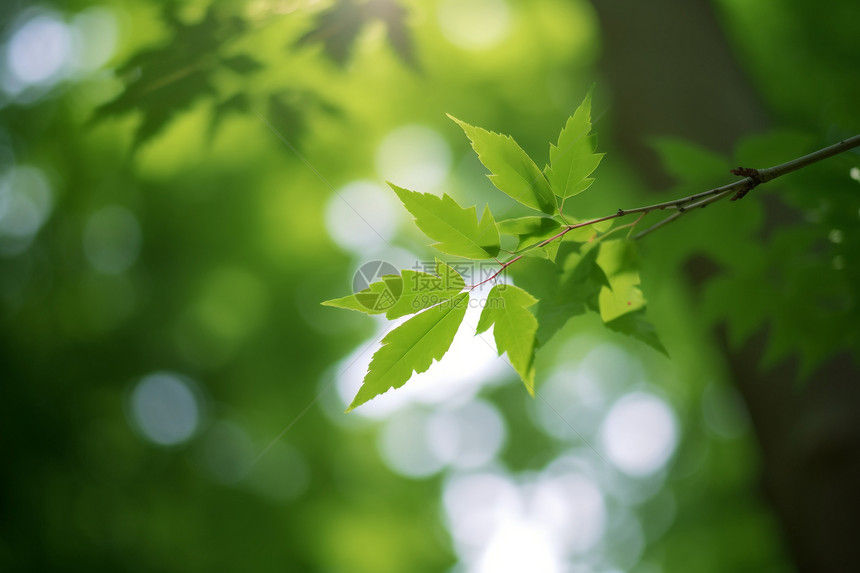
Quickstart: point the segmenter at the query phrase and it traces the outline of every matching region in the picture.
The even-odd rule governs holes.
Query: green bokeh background
[[[333,240],[334,226],[368,236],[352,219],[333,220],[344,208],[335,192],[359,180],[383,184],[379,145],[400,126],[419,125],[434,131],[451,155],[438,186],[465,205],[489,203],[499,219],[518,212],[489,182],[459,129],[445,114],[512,136],[540,163],[563,122],[595,82],[595,127],[607,157],[579,207],[582,219],[654,200],[637,166],[620,151],[612,102],[621,96],[599,68],[606,46],[596,8],[584,0],[402,2],[411,51],[390,40],[380,17],[362,22],[341,63],[318,40],[345,33],[347,19],[324,28],[332,1],[176,2],[171,21],[161,2],[131,1],[3,4],[4,95],[0,96],[0,421],[0,569],[7,571],[302,571],[372,573],[492,571],[489,543],[466,550],[444,496],[462,475],[498,476],[518,490],[531,535],[552,540],[533,504],[536,487],[570,457],[601,492],[603,514],[596,540],[581,551],[559,550],[553,569],[540,565],[541,547],[526,536],[520,557],[535,570],[673,572],[793,570],[782,528],[756,488],[760,459],[748,420],[706,319],[723,320],[738,344],[759,325],[716,293],[704,302],[689,291],[678,270],[689,251],[677,245],[709,245],[721,234],[747,285],[756,282],[759,251],[736,251],[764,219],[762,203],[749,201],[744,211],[696,213],[645,248],[644,290],[652,302],[650,314],[673,359],[603,329],[595,317],[574,321],[538,358],[540,400],[529,399],[513,372],[502,367],[471,375],[463,396],[434,401],[413,399],[381,415],[343,414],[342,378],[358,376],[343,359],[369,347],[384,326],[370,318],[318,305],[350,291],[354,270],[369,260],[434,256],[399,204],[355,205],[370,217],[389,211],[387,240],[353,248]],[[771,163],[764,151],[784,144],[787,160],[860,126],[856,4],[839,0],[823,11],[812,2],[715,1],[718,22],[771,124],[796,135],[750,140],[745,161]],[[384,453],[396,425],[459,409],[474,399],[502,422],[501,446],[478,468],[446,464],[422,478],[405,477]],[[83,13],[107,25],[92,33],[103,39],[113,22],[117,40],[98,67],[73,69],[20,90],[9,83],[14,35],[35,17],[47,17],[75,26]],[[674,412],[677,445],[666,465],[647,477],[632,477],[615,467],[602,448],[602,424],[615,401],[636,390],[655,396]],[[832,183],[836,205],[811,232],[843,231],[809,268],[810,277],[841,270],[834,257],[851,273],[829,293],[848,306],[841,320],[853,321],[858,184],[848,176],[857,155],[815,169]],[[135,388],[152,373],[169,373],[192,391],[199,414],[193,435],[175,446],[155,444],[134,421]],[[824,349],[800,340],[803,326],[792,325],[773,361],[795,351],[815,364],[836,347],[857,349],[857,337],[827,338]],[[680,159],[672,197],[695,187],[714,158],[704,153]],[[14,194],[41,213],[28,228],[9,206]],[[110,107],[138,77],[151,84],[124,107]],[[794,208],[811,213],[822,206],[804,199],[801,177]],[[223,62],[240,53],[257,63],[237,72]],[[459,436],[478,435],[491,430],[477,423]],[[800,300],[815,288],[796,278]],[[141,66],[132,59],[149,49],[155,54]],[[298,40],[320,26],[320,35]]]

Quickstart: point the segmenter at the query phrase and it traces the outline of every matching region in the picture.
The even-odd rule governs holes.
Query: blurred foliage
[[[362,29],[376,19],[385,24],[388,42],[407,65],[417,66],[410,33],[406,24],[407,10],[394,0],[371,0],[359,3],[354,0],[339,0],[330,8],[319,15],[313,27],[297,41],[297,46],[318,43],[322,43],[326,56],[342,67],[346,64]]]
[[[850,168],[858,161],[847,154],[821,166],[814,166],[760,191],[767,195],[764,209],[754,217],[752,213],[739,215],[736,209],[715,208],[703,223],[710,233],[682,239],[676,230],[663,240],[678,240],[669,260],[677,265],[694,258],[708,267],[708,278],[701,293],[704,315],[715,325],[725,322],[732,345],[740,346],[761,329],[769,328],[768,352],[762,357],[762,369],[794,356],[799,360],[802,378],[839,352],[855,350],[860,344],[860,311],[857,249],[860,245],[856,220],[860,211],[860,197],[856,192],[857,182],[848,177]],[[739,143],[733,162],[687,144],[665,141],[658,144],[659,151],[680,183],[676,192],[706,188],[721,181],[721,175],[732,165],[771,166],[805,154],[825,142],[802,132],[780,132],[747,138]],[[781,216],[789,219],[776,229],[773,220]]]
[[[482,570],[457,537],[445,496],[456,477],[478,471],[506,477],[527,501],[549,466],[570,455],[586,464],[605,501],[604,536],[566,563],[641,572],[782,571],[789,569],[777,526],[753,489],[757,460],[750,433],[701,316],[727,322],[736,344],[762,325],[771,325],[773,361],[799,350],[809,368],[835,349],[857,349],[858,183],[848,175],[858,155],[836,158],[763,188],[741,201],[697,213],[649,237],[642,254],[650,313],[673,360],[603,330],[593,314],[574,318],[536,357],[538,367],[554,374],[535,400],[524,395],[513,370],[490,371],[448,400],[413,400],[387,416],[343,415],[342,382],[354,374],[343,358],[380,337],[376,322],[318,306],[348,288],[355,268],[372,257],[427,256],[424,239],[394,210],[392,232],[368,247],[343,248],[326,219],[351,181],[380,180],[378,146],[396,128],[416,123],[438,132],[453,157],[443,188],[462,204],[489,203],[509,218],[523,214],[513,202],[497,195],[446,112],[515,137],[530,156],[545,159],[547,137],[569,116],[594,79],[601,36],[592,7],[582,0],[484,2],[495,11],[473,35],[497,25],[501,35],[476,48],[462,40],[469,13],[451,20],[452,2],[313,2],[298,0],[157,3],[140,0],[3,4],[0,116],[0,433],[5,468],[0,477],[0,567],[5,571],[314,571],[363,573]],[[686,145],[657,144],[680,183],[673,196],[730,166],[767,166],[858,130],[856,1],[838,0],[822,8],[804,2],[718,1],[725,28],[778,125],[791,129],[742,141],[732,162]],[[398,443],[397,420],[457,412],[471,392],[502,421],[502,447],[482,467],[462,469],[451,463],[416,480],[397,474],[384,444]],[[19,90],[10,87],[15,36],[28,21],[47,15],[76,26],[102,18],[93,6],[112,15],[118,43],[107,63],[91,69],[67,67]],[[681,441],[668,465],[645,479],[628,476],[597,455],[607,414],[614,402],[639,389],[662,397],[676,415]],[[173,445],[157,444],[134,416],[142,380],[166,372],[198,408],[193,434]],[[608,138],[601,138],[608,153],[578,217],[596,216],[647,198]],[[696,254],[715,262],[720,274],[691,297],[682,270]],[[771,214],[800,217],[794,227],[768,235]],[[67,50],[103,36],[82,34],[62,46]],[[598,81],[595,118],[607,108]],[[461,434],[473,438],[489,431],[478,425]]]
[[[213,75],[224,69],[242,76],[259,71],[261,63],[245,53],[222,58],[218,54],[222,45],[245,31],[245,22],[237,17],[220,17],[212,5],[199,22],[186,25],[179,18],[174,4],[165,4],[163,19],[166,26],[173,31],[173,37],[162,47],[140,52],[117,69],[118,76],[127,78],[125,88],[117,98],[99,108],[97,117],[140,111],[143,116],[135,134],[135,142],[140,143],[161,131],[172,118],[198,102],[200,98],[217,95]],[[248,110],[244,94],[237,94],[217,103],[213,121],[218,121],[223,113]]]
[[[94,118],[100,119],[139,111],[142,117],[135,133],[135,146],[162,131],[175,115],[198,103],[202,99],[215,100],[211,115],[210,138],[216,128],[229,114],[254,112],[255,108],[250,91],[246,86],[247,76],[262,70],[263,64],[250,54],[231,51],[229,45],[250,32],[249,24],[238,15],[211,4],[200,20],[186,23],[179,17],[177,4],[169,3],[163,7],[163,22],[173,35],[158,47],[141,51],[117,68],[117,76],[124,79],[125,87],[119,96],[97,108]],[[292,137],[302,135],[306,115],[315,108],[334,113],[337,109],[326,103],[322,95],[314,97],[299,89],[288,88],[270,93],[266,102],[271,122],[276,128]],[[328,39],[338,36],[324,33]]]

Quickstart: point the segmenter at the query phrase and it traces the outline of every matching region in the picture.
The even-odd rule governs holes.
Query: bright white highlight
[[[424,126],[412,125],[399,128],[389,134],[382,142],[377,152],[376,161],[377,170],[382,179],[411,190],[425,192],[438,188],[447,178],[451,165],[451,154],[447,142],[435,131]]]
[[[60,14],[37,9],[25,11],[18,19],[17,27],[0,53],[0,85],[5,92],[20,102],[29,103],[41,97],[57,83],[72,78],[78,78],[102,68],[115,52],[118,40],[118,25],[114,13],[106,7],[90,7],[71,19],[71,23],[67,24]]]
[[[579,472],[558,473],[545,472],[519,485],[504,475],[488,473],[454,476],[444,485],[443,502],[449,528],[466,571],[485,573],[532,571],[566,571],[564,562],[577,555],[581,555],[597,547],[606,531],[607,513],[603,495],[595,481]]]
[[[501,475],[490,473],[477,473],[479,474],[454,475],[445,485],[443,493],[443,504],[448,520],[448,526],[456,542],[462,549],[461,554],[473,555],[487,545],[501,520],[507,516],[522,513],[522,503],[517,486],[509,479]]]
[[[631,476],[640,477],[651,475],[662,468],[674,452],[678,438],[678,429],[674,413],[662,399],[649,393],[641,392],[633,392],[623,397],[612,406],[601,427],[601,444],[607,457],[618,469]]]
[[[71,36],[67,27],[59,18],[51,14],[42,14],[32,18],[21,25],[11,38],[7,47],[6,58],[7,69],[15,77],[10,79],[23,87],[33,84],[52,84],[60,77],[67,60],[71,44]]]
[[[330,197],[327,204],[325,218],[328,233],[339,246],[346,250],[365,255],[369,251],[377,251],[385,247],[396,231],[398,214],[394,200],[395,196],[392,190],[372,182],[360,181],[347,184]]]
[[[447,40],[458,47],[469,50],[478,50],[490,48],[502,41],[509,32],[511,20],[507,3],[503,0],[442,0],[438,9],[438,20],[442,33]]]
[[[123,272],[133,265],[139,253],[141,245],[141,231],[136,217],[128,210],[119,206],[107,206],[96,212],[90,217],[84,230],[83,239],[84,252],[90,264],[97,270],[106,274],[117,274]]]
[[[574,426],[584,439],[591,441],[594,429],[598,427],[610,403],[633,381],[643,376],[638,361],[621,348],[611,344],[602,344],[593,348],[578,362],[570,362],[559,365],[546,382],[541,393],[545,400],[535,400],[532,405],[538,422],[545,432],[557,438],[577,442],[581,439],[564,420],[576,420]]]
[[[562,565],[553,547],[538,524],[527,521],[509,520],[502,523],[486,548],[477,568],[478,573],[521,573],[525,571],[539,571],[543,573],[560,573]]]
[[[143,436],[154,443],[163,446],[171,446],[180,444],[191,438],[198,426],[200,415],[198,401],[187,380],[175,374],[167,372],[158,372],[143,378],[134,389],[131,396],[130,412],[132,421]]]

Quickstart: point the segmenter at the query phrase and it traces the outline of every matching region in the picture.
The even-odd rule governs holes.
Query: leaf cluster
[[[407,10],[394,0],[371,0],[363,2],[352,0],[338,0],[333,6],[319,14],[312,28],[297,41],[296,45],[300,47],[308,45],[321,44],[326,55],[337,64],[342,67],[346,65],[362,30],[375,21],[383,22],[385,28],[388,42],[400,58],[409,66],[417,68],[418,66],[410,33],[406,23]]]
[[[319,94],[295,86],[270,89],[258,97],[254,96],[248,86],[250,80],[265,70],[267,65],[253,55],[236,51],[230,45],[254,31],[252,24],[223,6],[211,5],[199,21],[187,22],[179,17],[177,4],[167,2],[162,9],[162,19],[172,34],[169,41],[141,51],[117,68],[116,73],[125,86],[119,95],[95,110],[93,121],[137,113],[140,117],[133,143],[137,147],[159,134],[181,113],[204,101],[213,102],[209,130],[211,136],[224,119],[234,114],[265,113],[272,126],[280,133],[299,135],[304,131],[307,116],[312,110],[334,115],[340,111]],[[308,32],[302,40],[310,41],[312,32]]]
[[[591,125],[591,96],[590,92],[563,128],[556,143],[550,144],[548,164],[542,169],[510,136],[488,131],[451,117],[464,130],[495,188],[536,213],[528,216],[498,221],[486,204],[479,218],[476,206],[463,207],[448,195],[415,192],[390,183],[391,188],[438,252],[474,261],[491,260],[499,265],[497,273],[470,286],[454,267],[436,259],[436,275],[407,270],[385,277],[357,293],[322,304],[372,314],[385,314],[389,320],[414,315],[385,335],[350,410],[389,390],[403,386],[416,373],[424,372],[447,352],[463,320],[471,291],[483,284],[494,281],[510,266],[516,285],[498,281],[489,292],[475,332],[479,334],[492,329],[498,353],[504,353],[531,395],[535,390],[535,353],[572,318],[590,311],[598,314],[609,329],[636,337],[665,353],[644,313],[646,302],[639,285],[638,260],[634,242],[622,239],[604,240],[610,232],[605,226],[574,227],[575,219],[563,212],[566,201],[587,190],[593,182],[592,175],[604,155],[596,152],[597,140]],[[517,244],[507,261],[499,259],[505,235]]]

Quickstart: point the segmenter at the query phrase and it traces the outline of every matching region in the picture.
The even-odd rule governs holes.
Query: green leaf
[[[604,286],[601,290],[599,298],[600,315],[604,322],[609,322],[625,314],[641,309],[647,304],[642,292],[638,287],[640,280],[638,272],[623,272],[609,278],[610,287]]]
[[[466,134],[484,166],[491,171],[489,178],[497,188],[525,206],[550,214],[557,212],[557,204],[549,184],[544,175],[534,162],[511,137],[472,126],[449,115],[452,120],[459,124]]]
[[[213,76],[221,63],[235,62],[230,58],[224,60],[217,54],[227,38],[236,37],[245,31],[246,25],[243,20],[225,16],[210,6],[203,18],[192,24],[182,23],[177,14],[177,6],[167,2],[162,8],[164,20],[175,33],[171,39],[156,47],[139,52],[118,68],[117,74],[125,83],[123,91],[112,100],[95,109],[93,121],[134,113],[141,115],[134,137],[134,147],[138,146],[163,131],[174,118],[202,101],[220,95]]]
[[[599,294],[608,281],[603,271],[596,262],[600,249],[600,243],[590,248],[579,247],[579,252],[570,252],[559,255],[563,266],[556,271],[556,288],[540,299],[537,314],[540,324],[537,337],[539,345],[544,344],[573,317],[584,314],[590,309],[597,309],[598,305],[597,301]],[[552,282],[551,277],[547,277],[547,282]]]
[[[365,289],[352,295],[324,302],[322,305],[359,311],[371,315],[384,313],[387,319],[391,320],[416,313],[422,310],[451,299],[463,290],[465,283],[462,277],[456,270],[437,259],[436,264],[436,272],[438,276],[413,270],[402,270],[400,275],[386,275],[379,281],[372,283]]]
[[[235,56],[224,58],[222,60],[222,64],[234,72],[241,75],[245,75],[260,71],[264,66],[251,56],[244,54],[240,54]]]
[[[604,241],[598,261],[608,277],[609,284],[602,287],[599,297],[599,309],[602,320],[607,323],[625,314],[645,308],[646,302],[644,295],[638,286],[640,283],[638,255],[635,242],[623,240]]]
[[[493,258],[499,253],[500,247],[499,235],[495,220],[486,205],[479,224],[475,207],[462,208],[449,196],[445,194],[441,198],[429,193],[413,192],[389,183],[408,211],[414,216],[417,226],[429,237],[437,241],[433,246],[442,252],[471,259],[482,259]]]
[[[572,197],[587,189],[594,181],[588,176],[597,168],[604,155],[596,153],[596,136],[590,135],[591,127],[591,91],[570,118],[560,133],[557,145],[550,144],[550,165],[546,173],[554,194],[563,198]]]
[[[517,236],[542,234],[561,228],[561,223],[552,218],[537,216],[528,216],[512,219],[504,220],[498,222],[498,228],[501,233]]]
[[[338,65],[345,66],[353,49],[355,43],[362,29],[366,23],[364,13],[360,6],[352,0],[340,0],[332,5],[329,9],[319,14],[316,18],[313,28],[304,34],[295,44],[300,47],[308,44],[321,43],[325,54]]]
[[[220,124],[228,117],[232,114],[241,115],[250,111],[250,101],[247,95],[243,93],[237,93],[215,104],[210,120],[208,129],[209,133],[208,139],[210,142],[214,140],[216,132]]]
[[[662,344],[657,336],[656,331],[652,323],[646,319],[644,308],[639,311],[628,313],[605,323],[607,327],[614,331],[631,336],[645,343],[668,357],[668,352]]]
[[[371,27],[377,21],[381,21],[387,30],[388,41],[397,54],[410,66],[417,67],[412,38],[407,22],[408,10],[395,0],[371,0],[360,2],[353,0],[338,0],[328,9],[317,16],[313,28],[298,40],[297,46],[320,43],[326,55],[341,67],[345,66],[355,49],[362,31]]]
[[[306,111],[301,109],[297,106],[295,101],[288,92],[272,93],[268,99],[268,121],[278,133],[287,134],[301,134],[305,129],[305,123],[308,119]]]
[[[564,219],[559,216],[549,217],[532,216],[506,220],[498,222],[499,233],[510,235],[518,238],[516,249],[517,254],[540,257],[554,262],[561,246],[572,242],[583,243],[591,242],[598,232],[607,231],[612,225],[612,220],[568,230],[563,236],[539,248],[528,249],[533,246],[556,236],[566,227],[581,222],[575,219]]]
[[[534,365],[535,337],[538,327],[538,321],[528,308],[537,303],[537,299],[524,290],[515,286],[502,284],[494,286],[490,292],[476,330],[478,335],[494,325],[494,336],[499,355],[506,351],[512,365],[519,375],[530,394],[534,397]]]
[[[598,258],[598,263],[605,273],[609,280],[609,284],[603,286],[600,292],[599,302],[600,306],[600,317],[604,322],[608,322],[628,313],[633,312],[645,307],[645,296],[639,288],[639,256],[634,241],[617,240],[604,242]]]
[[[601,288],[598,299],[600,316],[607,327],[614,331],[629,335],[647,344],[663,354],[669,355],[656,335],[654,327],[647,319],[645,314],[646,300],[640,288],[639,259],[636,242],[624,240],[605,241],[597,260],[608,281]]]
[[[399,275],[385,275],[381,281],[372,283],[365,289],[351,295],[322,302],[321,305],[351,310],[373,315],[385,313],[394,305],[402,290],[403,281]]]
[[[518,243],[516,248],[517,252],[544,241],[558,234],[562,229],[562,224],[552,218],[534,216],[500,221],[498,227],[501,233],[517,237]],[[554,259],[561,241],[556,240],[538,249],[528,250],[525,254],[540,256],[552,260]]]
[[[348,408],[347,412],[379,395],[402,386],[411,378],[413,371],[417,373],[425,372],[431,365],[434,359],[439,360],[448,350],[464,317],[468,303],[468,293],[463,293],[450,300],[432,307],[413,317],[387,334],[382,341],[382,346],[374,355],[362,385],[354,399]]]
[[[387,38],[390,45],[397,55],[408,65],[416,69],[420,68],[416,56],[410,28],[408,24],[409,10],[396,0],[372,0],[364,4],[364,9],[367,14],[380,20],[385,24],[387,31]]]
[[[615,221],[611,220],[607,220],[576,228],[567,233],[564,237],[565,241],[573,240],[577,242],[589,242],[594,239],[598,233],[602,233],[610,229],[613,225]],[[564,217],[557,215],[552,218],[564,225],[574,225],[586,222],[586,219],[578,219],[569,215]]]

